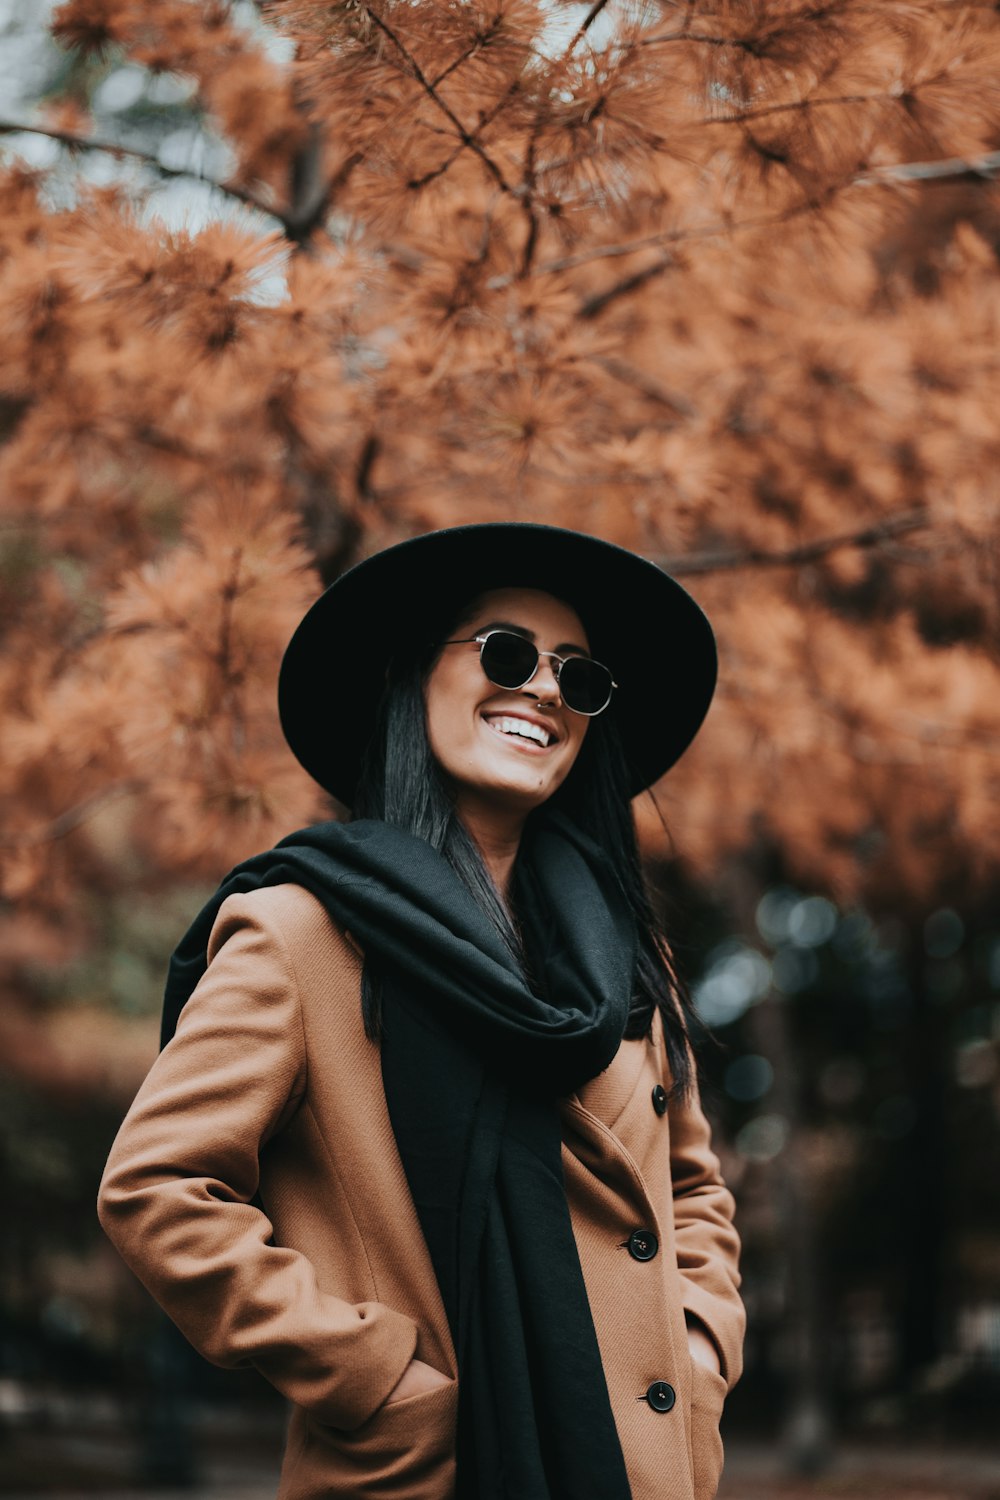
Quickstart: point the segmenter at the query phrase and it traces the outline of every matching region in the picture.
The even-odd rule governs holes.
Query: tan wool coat
[[[224,1366],[254,1365],[293,1403],[278,1499],[448,1500],[453,1491],[457,1369],[448,1324],[388,1118],[377,1046],[365,1037],[360,1014],[360,954],[309,892],[288,883],[225,900],[212,931],[209,968],[182,1012],[176,1035],[156,1060],[117,1135],[99,1192],[100,1221],[127,1263],[193,1344],[209,1359]],[[562,1103],[563,1161],[570,1213],[634,1500],[711,1500],[723,1465],[719,1421],[726,1392],[740,1375],[743,1324],[732,1208],[696,1097],[665,1105],[666,1058],[658,1018],[651,1039],[624,1041],[611,1067]],[[385,1401],[414,1355],[448,1376],[450,1384],[400,1401]],[[701,1322],[719,1347],[723,1377],[690,1359],[685,1315]],[[660,1411],[644,1397],[655,1381],[669,1385],[672,1407]],[[249,1202],[258,1191],[266,1213]]]

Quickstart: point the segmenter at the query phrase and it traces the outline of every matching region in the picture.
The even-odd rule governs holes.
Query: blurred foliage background
[[[645,802],[638,808],[652,872],[701,1019],[703,1085],[745,1241],[748,1370],[727,1411],[735,1494],[787,1494],[859,1449],[913,1460],[905,1478],[850,1478],[857,1494],[935,1493],[929,1451],[961,1454],[940,1493],[1000,1494],[998,1474],[974,1460],[990,1439],[1000,1381],[1000,919],[997,915],[996,528],[998,26],[992,6],[910,6],[806,5],[390,6],[127,4],[16,5],[0,6],[0,134],[5,196],[0,312],[8,337],[0,391],[4,896],[0,911],[0,1185],[0,1453],[10,1493],[187,1486],[214,1475],[220,1492],[252,1495],[278,1452],[283,1412],[262,1382],[205,1367],[163,1322],[100,1236],[92,1205],[108,1145],[154,1049],[168,952],[229,863],[323,810],[281,745],[272,706],[274,669],[292,622],[318,585],[367,551],[423,526],[509,514],[585,526],[659,558],[692,583],[719,627],[724,687],[704,740],[658,795],[671,837]],[[448,45],[454,27],[450,110],[480,121],[451,166],[390,155],[385,102],[438,139],[421,115],[412,59]],[[479,179],[525,167],[512,141],[529,141],[535,218]],[[719,66],[648,64],[665,29]],[[531,122],[505,114],[529,70],[549,70]],[[741,1444],[764,1445],[776,1465],[758,1477]],[[423,169],[434,198],[399,205]],[[675,149],[664,149],[657,110],[671,112]],[[476,395],[458,423],[453,405],[464,382]]]

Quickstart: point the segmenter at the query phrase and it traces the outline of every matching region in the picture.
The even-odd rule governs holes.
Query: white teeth
[[[501,733],[520,736],[534,740],[544,747],[548,746],[552,739],[552,735],[542,727],[524,719],[506,716],[502,716],[488,720],[493,728]]]

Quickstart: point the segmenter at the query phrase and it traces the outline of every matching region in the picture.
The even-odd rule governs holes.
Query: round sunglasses
[[[562,657],[553,652],[541,651],[527,638],[504,629],[493,629],[481,635],[444,642],[443,645],[477,643],[480,647],[480,662],[486,677],[497,686],[513,690],[525,686],[537,672],[542,657],[548,657],[555,662],[553,670],[563,702],[573,712],[587,716],[595,716],[607,708],[617,684],[608,668],[588,657],[581,655]]]

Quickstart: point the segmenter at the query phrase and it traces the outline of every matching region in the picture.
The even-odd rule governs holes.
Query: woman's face
[[[498,688],[482,671],[477,643],[444,645],[425,684],[427,731],[432,752],[454,787],[459,811],[477,804],[523,816],[552,796],[572,769],[588,727],[589,719],[564,707],[550,658],[541,657],[536,674],[521,689]],[[497,627],[522,633],[542,651],[553,651],[563,656],[578,652],[589,654],[588,638],[573,608],[541,590],[506,588],[489,591],[478,597],[450,633],[452,639],[475,636]],[[542,730],[546,743],[517,732],[517,727]]]

